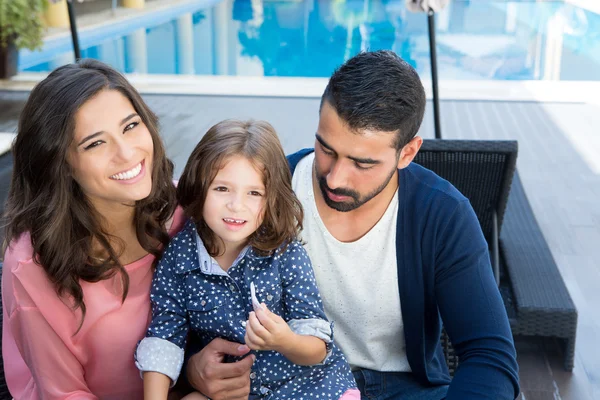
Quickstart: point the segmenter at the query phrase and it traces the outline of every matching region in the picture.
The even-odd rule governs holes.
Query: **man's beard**
[[[354,190],[343,188],[330,189],[327,185],[325,176],[321,176],[317,173],[318,184],[324,200],[329,207],[340,212],[347,212],[352,211],[360,207],[375,197],[385,189],[397,170],[395,167],[382,184],[366,196],[362,196]],[[349,201],[339,202],[331,200],[327,194],[328,192],[340,196],[347,196],[353,199]]]

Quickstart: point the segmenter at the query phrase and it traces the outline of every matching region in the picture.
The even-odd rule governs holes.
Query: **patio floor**
[[[579,312],[579,321],[574,372],[569,374],[562,369],[562,360],[555,342],[516,337],[522,387],[522,399],[600,400],[600,347],[597,341],[600,336],[600,244],[600,191],[600,106],[583,103],[550,103],[483,101],[448,101],[441,102],[442,133],[445,138],[477,139],[515,139],[519,141],[518,168],[526,191],[537,219]],[[145,100],[159,115],[168,155],[176,163],[176,176],[180,174],[190,152],[203,133],[213,124],[225,118],[244,118],[267,119],[278,130],[286,152],[313,145],[317,121],[319,100],[314,98],[274,98],[144,95]],[[27,92],[0,92],[0,132],[14,132]],[[428,108],[420,134],[424,137],[433,137],[431,103]],[[5,182],[0,182],[0,190],[7,190]]]

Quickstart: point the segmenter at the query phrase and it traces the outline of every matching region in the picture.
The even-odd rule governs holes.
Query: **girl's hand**
[[[246,326],[245,342],[248,347],[254,350],[274,350],[284,354],[286,346],[293,342],[295,334],[290,328],[285,320],[278,315],[271,312],[267,307],[265,303],[262,303],[262,308],[250,313]]]

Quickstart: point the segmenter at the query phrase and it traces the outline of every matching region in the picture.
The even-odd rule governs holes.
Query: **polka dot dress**
[[[251,399],[338,399],[349,389],[357,387],[345,358],[332,341],[332,325],[326,319],[308,255],[299,241],[291,243],[284,252],[269,256],[259,256],[250,246],[244,249],[227,272],[223,271],[214,259],[209,256],[192,222],[188,221],[184,229],[171,241],[158,265],[154,278],[151,296],[153,311],[153,318],[146,337],[136,349],[136,363],[141,371],[158,371],[176,380],[183,361],[183,354],[189,329],[193,330],[203,345],[218,337],[244,344],[245,325],[252,308],[250,282],[255,283],[257,300],[284,319],[296,333],[316,336],[327,342],[328,354],[322,364],[307,366],[296,365],[275,351],[254,351],[256,359],[251,372]]]

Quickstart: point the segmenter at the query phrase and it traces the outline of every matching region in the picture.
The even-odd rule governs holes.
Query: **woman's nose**
[[[135,154],[134,145],[125,140],[122,138],[116,142],[116,153],[117,157],[118,157],[124,161],[131,161]]]

